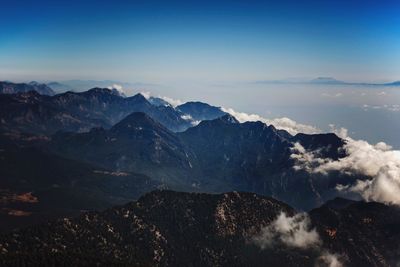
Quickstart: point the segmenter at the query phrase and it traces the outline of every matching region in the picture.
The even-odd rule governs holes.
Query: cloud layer
[[[383,142],[372,145],[365,141],[361,140],[354,140],[349,137],[345,137],[346,143],[344,147],[347,156],[338,160],[333,160],[325,158],[320,158],[317,151],[307,151],[298,143],[294,144],[292,158],[296,160],[295,170],[303,169],[311,173],[319,173],[327,175],[330,171],[338,171],[346,174],[360,177],[354,185],[338,185],[337,189],[343,191],[349,191],[359,193],[366,201],[376,201],[385,203],[400,204],[400,151],[394,150],[388,145]]]
[[[256,114],[249,114],[241,112],[236,111],[231,108],[226,108],[222,107],[221,110],[235,117],[239,122],[254,121],[260,121],[269,125],[273,125],[277,129],[285,130],[291,134],[294,135],[298,133],[303,133],[312,134],[322,132],[318,128],[309,125],[297,123],[297,122],[286,117],[271,119],[267,119],[260,116]]]

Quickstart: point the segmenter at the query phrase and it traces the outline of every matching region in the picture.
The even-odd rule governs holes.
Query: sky
[[[375,1],[234,1],[64,1],[34,1],[0,0],[1,11],[0,28],[0,79],[16,81],[82,79],[108,79],[135,82],[164,84],[202,82],[235,82],[282,79],[304,77],[330,76],[343,80],[373,82],[400,80],[400,2],[387,0]]]

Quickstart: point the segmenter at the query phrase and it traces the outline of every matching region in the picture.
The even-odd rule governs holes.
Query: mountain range
[[[333,171],[328,174],[314,173],[298,167],[294,152],[299,147],[325,160],[339,160],[347,156],[346,141],[333,133],[317,134],[292,134],[259,121],[242,123],[219,108],[202,102],[189,102],[176,106],[159,97],[144,97],[141,93],[127,98],[116,89],[95,88],[82,92],[68,92],[52,95],[35,90],[7,91],[0,95],[0,266],[83,266],[87,265],[152,266],[396,266],[399,258],[399,235],[400,211],[398,206],[344,199],[357,196],[337,191],[336,185],[352,185],[358,180],[366,180],[370,177]]]
[[[240,122],[220,109],[201,102],[190,102],[174,107],[154,98],[149,100],[140,94],[129,97],[121,96],[117,90],[94,88],[80,93],[68,92],[52,96],[42,95],[34,91],[14,94],[0,94],[0,132],[5,144],[13,144],[12,151],[3,153],[5,170],[10,169],[14,176],[4,173],[16,181],[11,185],[5,181],[5,199],[28,192],[36,195],[59,186],[54,180],[67,176],[65,187],[78,191],[74,186],[89,181],[101,199],[99,207],[110,207],[116,203],[113,199],[132,200],[155,188],[168,188],[173,190],[218,193],[235,190],[248,191],[271,196],[284,201],[298,209],[307,210],[314,208],[339,194],[335,188],[337,184],[351,184],[357,178],[351,175],[336,173],[326,176],[295,169],[295,161],[292,157],[294,144],[299,142],[306,150],[314,151],[324,158],[337,159],[346,156],[343,149],[345,141],[333,134],[318,134],[314,135],[300,134],[293,136],[287,132],[261,122]],[[98,192],[98,186],[92,178],[103,173],[108,177],[113,175],[129,183],[127,191],[133,194],[129,197],[123,192]],[[44,167],[33,169],[46,182],[38,183],[29,176],[29,166],[44,166],[48,164],[54,167],[50,174]],[[75,210],[86,210],[94,207],[91,202],[82,200]],[[4,201],[3,213],[8,216],[13,207],[10,201]],[[137,174],[143,175],[142,182],[135,187],[133,182]],[[57,161],[72,165],[67,172]],[[30,215],[11,219],[29,221]],[[35,159],[31,165],[26,155]],[[22,210],[32,214],[32,208]],[[33,207],[41,206],[34,203]],[[89,185],[82,190],[88,190]]]
[[[396,81],[383,83],[375,82],[352,82],[339,80],[333,77],[316,77],[318,78],[310,79],[298,78],[278,80],[265,80],[257,81],[254,83],[261,84],[312,84],[335,85],[345,85],[366,86],[398,86],[400,85],[400,81]]]
[[[193,120],[180,111],[169,106],[156,106],[151,104],[143,95],[139,94],[129,97],[123,97],[115,90],[95,88],[88,91],[79,93],[69,92],[52,96],[42,95],[34,91],[16,94],[0,94],[0,102],[1,104],[0,113],[2,128],[11,131],[16,130],[29,133],[49,135],[61,130],[66,131],[76,131],[80,132],[87,131],[95,127],[101,127],[108,128],[133,112],[144,112],[161,123],[172,131],[183,131],[192,125]]]

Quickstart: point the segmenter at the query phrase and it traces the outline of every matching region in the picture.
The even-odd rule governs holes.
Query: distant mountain
[[[161,98],[155,97],[149,97],[148,100],[150,103],[156,106],[171,106],[172,108],[172,105],[168,102]]]
[[[75,90],[71,87],[65,84],[63,84],[59,82],[50,82],[46,84],[54,91],[58,93],[63,93],[69,91],[73,91]]]
[[[338,80],[332,77],[317,77],[317,78],[309,80],[305,79],[306,78],[297,79],[293,79],[271,80],[264,80],[256,81],[253,83],[260,84],[310,84],[341,85],[347,85],[352,86],[350,85],[359,86],[398,86],[400,85],[400,81],[396,81],[387,83],[371,82],[351,82]]]
[[[387,83],[384,85],[391,86],[400,86],[400,81],[393,81],[395,82]]]
[[[0,95],[0,117],[3,119],[0,125],[0,129],[11,131],[21,130],[25,132],[50,135],[60,130],[69,131],[87,131],[94,127],[101,127],[108,128],[115,124],[132,112],[144,112],[168,128],[173,131],[182,131],[193,125],[191,121],[183,118],[182,113],[169,106],[154,106],[149,102],[140,94],[130,97],[122,97],[117,90],[95,88],[88,91],[80,93],[68,92],[50,97],[32,93],[30,92],[17,95]]]
[[[260,248],[251,241],[253,236],[261,235],[260,229],[266,229],[283,211],[288,217],[296,215],[295,210],[287,205],[271,198],[249,193],[239,193],[235,192],[217,195],[180,193],[169,191],[156,191],[142,197],[138,201],[102,212],[86,213],[75,219],[62,219],[9,234],[0,236],[0,264],[4,266],[85,266],[89,265],[110,266],[316,266],[324,252],[329,252],[337,257],[344,266],[396,266],[400,253],[398,247],[400,216],[400,208],[376,203],[357,202],[343,209],[337,210],[324,206],[310,212],[311,223],[322,240],[321,248],[288,246],[283,244],[274,244],[270,247]],[[303,235],[296,235],[296,242],[302,242]],[[306,229],[300,228],[295,230],[303,233]],[[292,227],[292,222],[281,227]]]
[[[41,84],[33,81],[29,83],[14,83],[2,81],[0,81],[0,94],[8,94],[25,93],[31,91],[35,91],[42,95],[50,95],[50,96],[55,94],[53,90],[48,86],[45,84]]]
[[[219,107],[215,107],[205,103],[199,102],[188,102],[181,105],[177,106],[177,110],[189,115],[196,121],[208,120],[212,120],[222,116],[226,115],[226,113],[222,111]]]
[[[318,77],[318,78],[311,80],[310,83],[321,84],[345,84],[346,82],[338,80],[334,78],[330,77]]]

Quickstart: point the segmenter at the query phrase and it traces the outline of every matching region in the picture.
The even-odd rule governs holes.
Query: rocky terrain
[[[398,243],[399,234],[400,212],[399,208],[376,203],[352,202],[343,205],[343,200],[335,200],[306,214],[301,214],[302,219],[294,223],[291,218],[300,218],[294,209],[287,205],[271,198],[249,193],[241,193],[235,192],[215,195],[194,193],[182,193],[170,191],[155,191],[142,197],[137,201],[101,212],[86,213],[75,219],[62,219],[8,234],[0,236],[0,263],[5,266],[22,266],[26,265],[45,266],[83,266],[89,265],[140,266],[343,266],[394,266],[400,255]],[[275,228],[274,233],[280,242],[260,246],[260,242],[270,242],[273,238],[264,234],[278,222],[277,218],[286,219],[291,232],[285,232]]]

